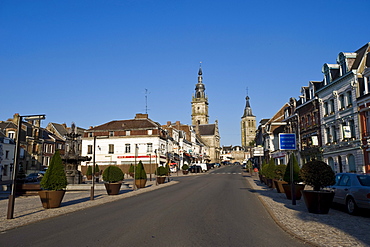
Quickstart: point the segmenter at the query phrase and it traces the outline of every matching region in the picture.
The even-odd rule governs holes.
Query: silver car
[[[370,175],[366,174],[342,173],[338,173],[340,174],[336,174],[336,181],[335,185],[331,187],[335,192],[334,202],[345,205],[346,209],[349,214],[356,214],[359,208],[370,209]]]

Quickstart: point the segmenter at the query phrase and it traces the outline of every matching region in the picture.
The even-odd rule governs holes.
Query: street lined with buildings
[[[152,194],[157,188],[159,194],[153,195],[156,203],[164,197],[168,197],[173,207],[174,202],[177,206],[172,209],[165,203],[160,203],[163,211],[170,210],[170,213],[176,211],[176,218],[195,214],[197,220],[201,220],[205,211],[209,210],[215,213],[213,217],[218,214],[231,217],[235,204],[224,208],[222,204],[214,207],[212,203],[208,203],[213,197],[217,197],[217,202],[225,200],[223,190],[217,184],[220,179],[228,184],[232,181],[239,181],[237,185],[227,186],[228,194],[234,197],[243,197],[248,194],[247,204],[241,209],[252,213],[241,220],[248,221],[255,214],[261,213],[258,209],[265,208],[280,227],[294,236],[315,246],[370,246],[370,238],[368,234],[368,227],[370,223],[370,216],[352,216],[340,210],[331,209],[328,215],[309,214],[302,200],[298,200],[296,205],[291,205],[291,201],[286,199],[284,195],[260,183],[255,173],[252,177],[246,171],[241,174],[239,166],[231,166],[213,170],[209,173],[195,174],[184,176],[172,175],[171,182],[157,186],[152,182],[144,189],[133,191],[131,187],[122,189],[120,196],[108,196],[104,190],[97,190],[94,201],[89,201],[89,190],[81,191],[67,191],[62,207],[48,210],[42,208],[39,197],[35,196],[16,198],[16,206],[15,219],[6,220],[5,216],[6,200],[0,200],[1,214],[0,218],[1,234],[0,241],[6,241],[6,234],[12,232],[12,228],[21,226],[28,223],[30,228],[37,228],[33,223],[40,221],[37,225],[44,224],[41,220],[66,214],[70,215],[72,212],[94,206],[107,203],[134,196],[147,192]],[[173,231],[174,225],[167,220],[169,216],[158,217],[151,214],[148,218],[153,217],[169,224],[164,228],[172,234],[162,232],[161,235],[170,235],[175,237],[173,242],[165,242],[173,246],[191,246],[179,241],[186,232],[200,231],[193,224],[185,229]],[[242,231],[241,235],[251,233],[254,242],[261,237],[268,238],[272,235],[264,234],[258,230],[257,225],[262,225],[265,220],[258,220],[252,227],[247,227],[243,223],[240,227]],[[97,224],[95,218],[99,217],[81,210],[79,213],[88,215],[88,219],[81,224],[85,225],[90,220],[95,223],[95,227],[101,229],[101,224]],[[211,237],[218,235],[225,237],[222,233],[223,228],[228,227],[233,231],[235,222],[230,225],[223,224]],[[190,189],[187,196],[179,194],[175,196],[180,184]],[[187,199],[198,193],[195,198],[201,202],[184,204]],[[262,204],[251,205],[250,196],[259,198]],[[186,205],[187,209],[177,211],[179,203]],[[209,185],[201,187],[195,182],[201,180]],[[215,217],[210,221],[223,222],[223,217]],[[251,239],[243,240],[251,246],[262,246],[256,244],[252,244]],[[168,186],[172,186],[171,192],[161,190]],[[157,223],[145,225],[152,230]],[[235,246],[245,246],[245,242],[240,241]],[[128,207],[121,207],[120,211],[124,214]],[[237,202],[241,199],[233,198],[230,202]],[[150,205],[150,200],[142,198],[141,202],[147,201]],[[241,218],[240,213],[232,219]],[[70,223],[66,228],[74,229]],[[163,241],[162,237],[159,238],[153,241]],[[16,246],[27,246],[27,243],[20,244]],[[224,246],[216,243],[211,246]],[[50,220],[58,222],[57,217]],[[208,229],[199,234],[206,234]],[[194,240],[200,236],[193,235]],[[133,202],[130,207],[134,205],[140,205]],[[126,227],[121,233],[126,233]],[[82,236],[84,240],[88,234]],[[207,203],[202,202],[203,197]],[[130,185],[130,180],[125,182]],[[172,237],[165,240],[170,241]],[[240,192],[244,195],[236,194]],[[127,228],[131,227],[130,223]]]

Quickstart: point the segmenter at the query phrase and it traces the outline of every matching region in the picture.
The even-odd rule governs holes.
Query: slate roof
[[[201,136],[210,135],[215,135],[216,133],[215,134],[216,128],[216,124],[201,124],[203,125],[199,125],[199,133]]]
[[[94,131],[109,130],[113,131],[114,130],[125,130],[138,129],[142,129],[155,128],[160,127],[159,123],[156,123],[149,119],[134,119],[130,120],[115,120],[92,128],[86,131]]]

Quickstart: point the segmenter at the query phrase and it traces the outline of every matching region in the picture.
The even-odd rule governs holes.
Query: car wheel
[[[349,197],[346,202],[346,208],[348,213],[352,215],[356,214],[358,210],[357,206],[353,198],[351,197]]]

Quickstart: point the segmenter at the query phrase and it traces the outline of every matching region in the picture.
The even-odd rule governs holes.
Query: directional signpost
[[[282,150],[296,150],[296,135],[293,133],[280,133],[279,136],[279,149]]]
[[[293,133],[280,133],[279,136],[279,149],[282,150],[296,150],[296,135]],[[291,183],[292,199],[292,205],[296,205],[295,188],[293,180],[293,164],[291,164],[290,169],[290,174],[291,178],[290,179]]]

